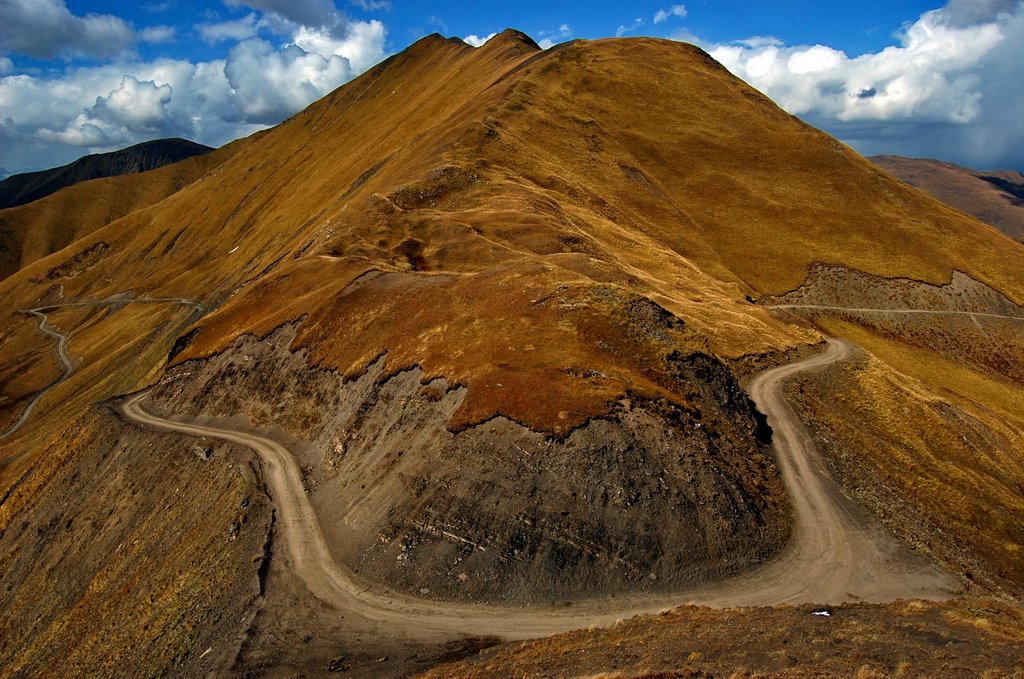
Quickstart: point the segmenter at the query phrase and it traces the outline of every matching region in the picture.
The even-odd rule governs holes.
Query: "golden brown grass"
[[[162,673],[196,652],[195,644],[223,625],[226,610],[234,617],[244,608],[238,603],[258,593],[255,555],[260,556],[267,526],[241,530],[238,540],[228,540],[228,529],[250,503],[251,485],[221,460],[211,463],[196,462],[185,439],[172,440],[121,425],[129,437],[138,435],[150,453],[125,449],[130,438],[119,438],[111,416],[94,411],[75,421],[74,437],[56,436],[44,444],[48,454],[37,461],[10,498],[0,506],[0,528],[6,536],[0,558],[9,587],[4,594],[4,614],[0,618],[0,677],[85,675],[103,677]],[[77,456],[79,465],[64,465],[70,456]],[[152,452],[154,444],[163,445],[159,457]],[[97,478],[85,479],[80,472],[97,474]]]
[[[1024,528],[1016,518],[1024,513],[1024,456],[1024,403],[1019,385],[974,372],[928,350],[906,346],[878,336],[850,323],[819,321],[827,331],[853,340],[873,354],[858,365],[845,366],[826,380],[808,380],[806,387],[792,392],[842,474],[904,538],[929,550],[955,569],[986,585],[1018,592],[1024,584]]]
[[[3,245],[11,251],[7,265],[0,264],[0,279],[5,277],[41,258],[58,251],[98,229],[139,209],[155,204],[205,175],[252,142],[252,137],[231,143],[218,150],[146,172],[92,180],[73,185],[44,198],[25,205],[0,210],[0,235],[3,239]]]
[[[909,607],[905,602],[883,605],[855,604],[832,608],[830,618],[812,616],[813,606],[715,610],[688,605],[663,615],[637,617],[605,629],[581,630],[539,640],[498,646],[466,660],[435,668],[419,676],[431,679],[510,677],[742,677],[804,677],[979,676],[990,670],[997,676],[1012,676],[1023,669],[1018,644],[1024,640],[1024,618],[1019,607],[989,600],[963,599],[945,603],[923,602]]]
[[[101,241],[110,248],[69,277],[52,274],[59,257],[42,259],[0,287],[23,306],[58,284],[69,297],[136,291],[230,302],[220,313],[201,323],[196,343],[182,358],[218,351],[239,335],[305,316],[299,339],[318,363],[353,375],[384,351],[395,369],[415,363],[471,387],[457,426],[500,412],[542,429],[571,426],[602,412],[629,388],[652,397],[661,378],[650,375],[652,344],[634,346],[640,360],[601,348],[622,329],[611,319],[633,294],[652,298],[707,338],[706,349],[732,357],[813,342],[815,334],[779,322],[742,301],[743,294],[784,291],[799,284],[812,261],[839,261],[875,273],[944,282],[957,267],[1021,300],[1024,292],[1012,242],[885,176],[851,151],[782,112],[691,46],[648,39],[585,42],[540,56],[516,35],[506,34],[480,49],[429,37],[265,135],[205,178],[156,206],[139,210],[79,241],[80,252]],[[587,302],[604,287],[626,291],[604,307]],[[583,383],[569,374],[580,367],[611,377]],[[368,279],[347,291],[345,285],[367,271],[402,272]],[[544,309],[534,309],[531,299],[555,294]],[[583,329],[576,316],[591,315]],[[272,270],[272,285],[259,282]]]
[[[946,283],[956,268],[1024,303],[1023,246],[903,185],[832,139],[787,115],[689,45],[648,39],[583,42],[541,55],[514,34],[503,34],[479,50],[434,36],[425,39],[246,146],[198,182],[97,229],[0,283],[6,331],[0,340],[7,414],[53,373],[54,356],[27,320],[10,314],[45,299],[99,297],[125,292],[201,300],[217,310],[200,321],[179,360],[209,355],[246,333],[262,334],[287,321],[302,319],[296,344],[321,365],[353,376],[384,352],[393,371],[414,364],[470,388],[455,427],[501,412],[538,429],[559,433],[609,409],[625,392],[686,402],[669,388],[666,355],[673,348],[737,357],[815,343],[818,331],[785,323],[746,303],[743,296],[783,292],[799,285],[814,262],[839,263],[874,274]],[[1009,518],[1021,514],[1019,480],[1021,426],[1008,385],[864,333],[854,338],[884,358],[843,386],[850,394],[835,424],[847,442],[863,442],[865,459],[904,497],[965,532],[969,550],[999,553],[1022,542]],[[91,404],[157,380],[174,340],[185,333],[186,308],[171,304],[54,314],[80,364],[74,377],[46,398],[27,427],[0,445],[0,456],[30,452],[1,471],[4,492],[51,451],[49,444]],[[960,394],[955,403],[1008,445],[957,442],[937,395],[941,387]],[[649,297],[686,323],[666,326],[634,303]],[[647,667],[661,667],[647,651],[648,632],[637,629],[630,644]],[[26,480],[5,504],[4,511],[17,512],[38,488]],[[909,442],[888,449],[876,432],[907,432]],[[595,647],[585,639],[564,658],[577,659]],[[141,206],[167,188],[140,187]],[[774,622],[783,635],[792,619],[784,615]],[[849,675],[873,664],[842,664]],[[95,618],[110,621],[109,611],[94,609]],[[900,410],[901,399],[914,404],[909,415]]]

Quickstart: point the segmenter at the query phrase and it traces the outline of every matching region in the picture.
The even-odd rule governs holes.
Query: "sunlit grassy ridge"
[[[738,356],[815,341],[815,334],[777,321],[742,298],[796,288],[814,262],[839,262],[874,274],[944,282],[956,268],[1018,300],[1024,299],[1019,245],[891,179],[836,141],[781,111],[691,45],[647,39],[579,42],[542,53],[523,35],[508,31],[479,49],[435,36],[426,38],[243,148],[214,172],[155,206],[134,212],[3,282],[5,298],[24,308],[58,287],[66,298],[98,297],[126,291],[228,304],[203,320],[179,360],[210,354],[245,332],[264,333],[283,322],[304,318],[298,340],[318,363],[354,374],[385,352],[393,371],[421,363],[430,374],[444,374],[471,388],[460,422],[469,423],[499,412],[542,429],[578,425],[630,391],[655,396],[667,353],[650,335],[625,352],[606,341],[623,335],[615,310],[645,296],[685,321],[690,332],[682,348]],[[579,365],[608,377],[585,382],[572,374]],[[549,387],[546,400],[534,398],[539,383]],[[504,377],[501,392],[486,386]]]
[[[5,277],[41,258],[70,245],[94,231],[134,211],[156,203],[205,175],[250,143],[256,137],[250,137],[233,143],[209,153],[186,159],[151,171],[90,180],[73,185],[33,202],[0,211],[0,244],[6,251],[0,250],[0,277]]]

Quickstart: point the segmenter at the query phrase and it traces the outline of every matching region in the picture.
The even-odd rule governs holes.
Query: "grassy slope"
[[[872,353],[864,362],[835,368],[822,381],[812,378],[791,395],[802,408],[824,450],[832,457],[844,482],[905,540],[935,555],[952,570],[993,590],[1024,595],[1024,527],[1017,518],[1024,512],[1024,397],[1020,385],[996,376],[982,374],[937,353],[881,337],[854,323],[832,320],[819,323],[828,333],[850,338]]]
[[[542,640],[497,646],[462,662],[442,666],[418,676],[431,679],[486,679],[492,677],[584,677],[607,679],[709,679],[713,677],[851,677],[1016,676],[1022,669],[1019,647],[1024,640],[1024,618],[1019,610],[994,601],[966,599],[947,604],[906,602],[877,606],[858,604],[831,609],[831,616],[812,616],[813,606],[718,610],[690,606],[668,611],[660,615],[632,618],[607,629],[580,630]]]
[[[1022,301],[1021,245],[895,181],[834,140],[787,115],[690,45],[646,39],[582,42],[544,53],[515,33],[506,33],[479,49],[432,35],[268,133],[202,179],[158,204],[132,213],[0,283],[8,308],[28,307],[59,288],[67,298],[99,297],[124,291],[229,302],[199,323],[200,332],[177,360],[210,354],[245,332],[264,332],[284,321],[306,316],[298,339],[319,363],[353,374],[385,351],[393,370],[418,362],[430,374],[446,374],[471,388],[459,422],[468,423],[498,411],[541,429],[569,426],[606,411],[609,403],[631,390],[656,396],[664,358],[609,345],[621,331],[614,315],[636,295],[648,296],[686,321],[692,331],[687,347],[733,357],[815,341],[815,333],[779,322],[742,301],[743,294],[785,291],[799,284],[813,261],[837,261],[868,272],[942,282],[957,268]],[[25,365],[52,360],[36,348],[26,319],[1,346],[5,365]],[[610,376],[600,384],[573,377],[574,363]],[[100,255],[62,271],[56,266],[91,248]],[[485,387],[498,373],[512,385],[499,393]],[[380,326],[404,318],[403,333],[380,333]],[[360,276],[373,270],[393,273],[366,286]],[[548,399],[534,399],[538,383],[552,385]],[[7,387],[9,400],[25,392]]]
[[[894,176],[924,191],[951,206],[963,211],[996,228],[1018,241],[1024,239],[1024,207],[1019,199],[991,182],[980,177],[987,176],[1003,179],[1009,185],[1021,185],[1021,174],[1011,172],[979,172],[937,160],[908,158],[896,156],[877,156],[870,159]]]
[[[153,205],[210,172],[251,142],[251,138],[234,142],[218,150],[146,172],[92,180],[76,184],[34,202],[0,211],[0,280],[35,261],[60,250],[100,228],[136,210]]]

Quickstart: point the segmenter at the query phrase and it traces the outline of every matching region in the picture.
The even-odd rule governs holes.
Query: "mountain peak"
[[[525,33],[516,29],[511,28],[507,28],[489,41],[498,44],[505,44],[522,45],[534,49],[540,49],[539,45],[531,37]]]

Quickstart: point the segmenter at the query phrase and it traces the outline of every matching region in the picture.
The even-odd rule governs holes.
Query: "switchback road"
[[[590,625],[609,625],[618,619],[688,603],[722,607],[802,603],[837,604],[846,601],[884,602],[900,598],[947,598],[957,582],[902,545],[840,490],[830,477],[809,433],[781,394],[783,382],[801,372],[817,369],[848,357],[853,347],[844,341],[830,340],[825,353],[763,372],[751,383],[751,395],[774,429],[774,446],[785,486],[792,499],[795,527],[789,544],[778,559],[753,572],[712,585],[672,594],[621,596],[617,598],[577,602],[568,608],[463,604],[414,598],[361,579],[333,556],[304,487],[302,475],[293,455],[278,442],[253,432],[158,417],[142,409],[145,391],[126,399],[121,410],[130,422],[156,429],[227,440],[253,448],[263,462],[263,476],[278,511],[280,533],[286,548],[288,564],[316,597],[340,611],[386,625],[389,630],[417,636],[440,637],[465,634],[520,638],[542,636]]]

